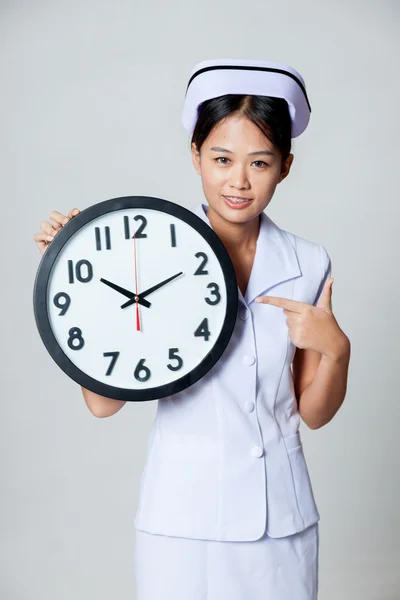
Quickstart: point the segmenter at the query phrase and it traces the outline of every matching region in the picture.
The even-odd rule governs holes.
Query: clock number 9
[[[207,285],[207,287],[212,291],[210,292],[212,296],[215,296],[215,300],[211,300],[211,299],[206,297],[205,300],[209,305],[216,305],[220,302],[221,298],[221,295],[219,291],[219,285],[213,282]]]
[[[74,327],[69,330],[68,346],[73,350],[80,350],[84,345],[84,340],[82,336],[82,331],[79,327]],[[78,343],[76,344],[74,343],[75,339]]]
[[[135,379],[141,382],[145,382],[150,378],[151,374],[149,368],[144,365],[145,359],[140,359],[140,360],[135,369],[134,374]],[[141,373],[145,373],[142,376]]]
[[[71,301],[71,300],[68,294],[63,292],[60,292],[54,296],[53,302],[54,304],[57,308],[61,309],[59,316],[63,316],[67,311],[70,305]],[[64,298],[62,299],[64,299],[63,303],[60,303],[60,299]]]

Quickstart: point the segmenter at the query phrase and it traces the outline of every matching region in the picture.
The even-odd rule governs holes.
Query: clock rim
[[[33,292],[34,316],[40,336],[49,354],[60,368],[74,381],[83,387],[97,394],[114,399],[135,402],[157,400],[184,391],[205,376],[215,365],[225,350],[232,336],[237,317],[238,305],[238,289],[235,271],[228,253],[218,236],[199,216],[182,206],[171,201],[151,196],[141,196],[118,197],[99,202],[85,209],[67,223],[55,237],[43,255],[36,274]],[[212,249],[221,267],[226,286],[227,302],[224,321],[219,335],[215,343],[200,363],[186,374],[172,382],[141,390],[112,386],[95,379],[77,367],[61,348],[51,328],[48,312],[47,296],[50,274],[57,257],[72,236],[80,229],[95,219],[109,213],[131,208],[144,208],[168,213],[192,226],[206,241]]]

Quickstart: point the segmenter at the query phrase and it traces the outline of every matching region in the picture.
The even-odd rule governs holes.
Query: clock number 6
[[[144,365],[145,359],[140,359],[135,369],[134,374],[135,379],[141,382],[145,382],[150,378],[151,374],[149,368]]]
[[[82,336],[82,331],[79,327],[74,327],[69,330],[68,346],[73,350],[80,350],[84,345],[84,340]],[[73,342],[75,341],[79,342],[76,344]]]

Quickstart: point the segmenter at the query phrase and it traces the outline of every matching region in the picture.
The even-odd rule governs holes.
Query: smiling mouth
[[[250,202],[253,199],[251,198],[238,197],[228,196],[224,195],[224,198],[228,200],[230,202],[236,204],[242,204]]]

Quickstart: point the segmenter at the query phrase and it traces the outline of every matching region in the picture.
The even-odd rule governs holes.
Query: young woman
[[[178,394],[158,401],[157,414],[149,437],[148,455],[141,483],[139,506],[136,517],[136,558],[137,600],[316,600],[318,587],[318,511],[315,503],[299,433],[300,417],[312,430],[323,426],[333,418],[345,398],[351,344],[333,316],[331,303],[332,285],[330,258],[324,247],[279,228],[264,212],[273,197],[277,185],[289,174],[292,163],[291,139],[304,132],[311,112],[302,76],[289,65],[257,61],[214,60],[201,63],[192,70],[185,100],[183,123],[192,134],[192,160],[201,180],[207,204],[201,204],[194,212],[214,229],[230,255],[238,281],[239,309],[234,333],[221,359],[200,381]],[[34,239],[42,253],[63,225],[80,212],[76,208],[66,216],[54,211]],[[103,397],[83,389],[83,397],[93,414],[102,418],[116,413],[125,402]]]

